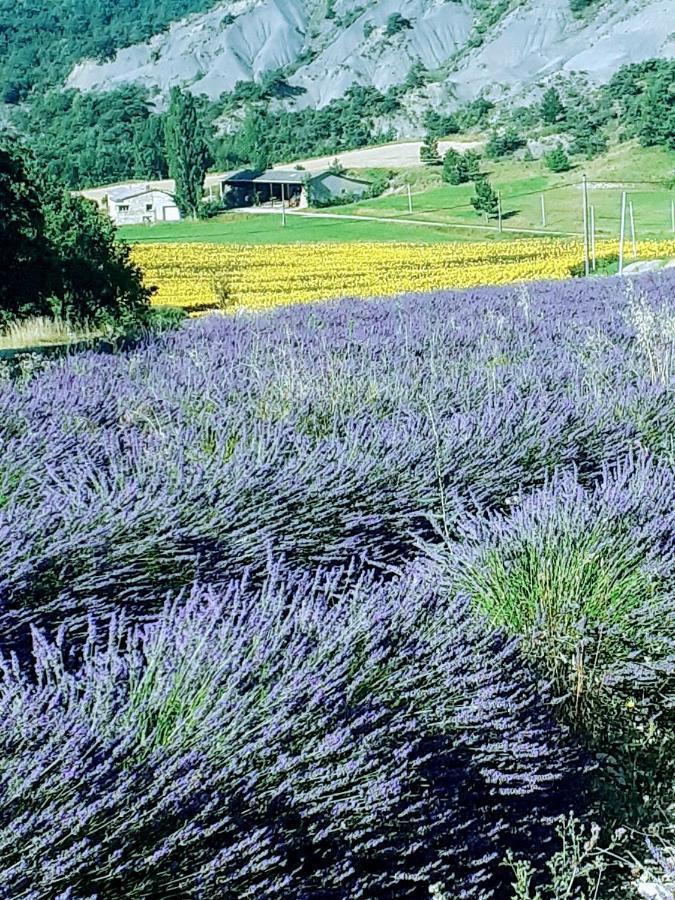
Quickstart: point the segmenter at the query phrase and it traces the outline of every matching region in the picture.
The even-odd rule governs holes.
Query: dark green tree
[[[165,128],[163,118],[159,116],[150,116],[139,124],[136,129],[133,140],[134,176],[138,178],[157,179],[164,179],[168,177],[168,169],[165,146]]]
[[[485,152],[489,159],[498,159],[509,155],[526,146],[526,141],[515,128],[510,127],[502,132],[493,132],[486,145]]]
[[[477,180],[480,176],[481,155],[477,151],[469,150],[464,153],[464,162],[466,167],[469,180]]]
[[[175,193],[177,205],[183,215],[194,219],[200,216],[204,181],[210,160],[209,153],[197,112],[197,105],[193,95],[174,86],[171,91],[169,107],[165,122],[165,141],[169,173],[176,183]]]
[[[49,309],[47,301],[49,281],[50,260],[46,253],[45,223],[38,191],[30,178],[24,160],[14,151],[0,146],[0,246],[2,250],[2,277],[0,281],[0,325],[14,317],[29,314],[46,314]]]
[[[53,314],[65,319],[92,322],[136,321],[143,318],[147,312],[152,291],[144,287],[141,270],[131,261],[131,248],[124,242],[117,240],[115,227],[107,215],[101,213],[95,203],[80,197],[74,197],[60,185],[43,180],[39,185],[45,224],[45,235],[53,263],[52,290],[50,301]]]
[[[74,322],[93,322],[138,321],[146,316],[151,291],[143,285],[141,271],[131,262],[129,246],[116,240],[113,223],[91,202],[71,194],[42,173],[37,173],[33,165],[15,150],[0,147],[0,244],[3,250],[3,277],[0,283],[0,322],[32,315],[56,315]]]
[[[547,167],[554,173],[561,173],[571,170],[571,163],[569,158],[562,145],[558,144],[555,148],[545,155],[545,162]]]
[[[456,150],[450,148],[446,153],[443,159],[443,167],[442,176],[443,180],[452,185],[458,185],[469,181],[469,174],[467,165],[464,156]]]
[[[478,213],[485,213],[488,217],[497,215],[498,211],[498,195],[486,177],[481,177],[475,183],[475,194],[471,199],[471,204]]]
[[[658,72],[647,77],[639,108],[638,135],[643,146],[663,145],[675,150],[675,92],[673,88],[675,71]]]
[[[420,161],[424,163],[432,165],[439,164],[441,159],[438,148],[438,138],[428,134],[420,148]]]
[[[430,109],[425,112],[423,119],[423,123],[426,133],[434,137],[440,138],[451,134],[455,134],[459,132],[459,126],[454,115],[443,115],[432,109]]]
[[[560,121],[563,117],[565,110],[558,91],[554,87],[550,87],[545,93],[542,99],[540,109],[540,114],[542,121],[546,124],[554,124]]]

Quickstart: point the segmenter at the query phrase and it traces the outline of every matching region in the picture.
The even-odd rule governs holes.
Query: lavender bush
[[[507,851],[546,852],[557,817],[572,799],[583,807],[584,766],[519,659],[514,645],[470,618],[465,601],[444,598],[433,590],[434,571],[418,568],[390,585],[338,571],[288,579],[276,566],[260,591],[236,583],[222,593],[200,588],[168,605],[156,624],[132,627],[116,619],[99,638],[92,624],[80,663],[72,665],[63,629],[53,643],[34,633],[35,671],[30,679],[11,660],[4,663],[0,693],[0,898],[264,897],[427,897],[431,882],[452,883],[454,898],[504,897],[508,874],[499,864]]]

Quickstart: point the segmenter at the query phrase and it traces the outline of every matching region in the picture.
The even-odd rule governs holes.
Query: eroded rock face
[[[237,0],[216,5],[211,11],[184,19],[148,42],[120,50],[111,62],[84,61],[74,68],[67,85],[85,90],[107,90],[129,82],[144,84],[164,95],[174,83],[188,86],[195,92],[214,97],[232,89],[238,81],[259,80],[268,72],[284,68],[290,84],[304,91],[292,101],[294,105],[319,107],[344,94],[353,84],[372,85],[382,90],[403,81],[417,60],[430,69],[445,68],[446,76],[442,91],[430,90],[431,101],[460,104],[487,90],[494,95],[522,94],[559,73],[586,73],[592,81],[604,82],[622,65],[658,56],[675,57],[675,35],[663,24],[675,20],[675,0],[647,0],[626,5],[625,0],[608,0],[598,6],[591,18],[574,19],[567,0],[523,0],[487,31],[481,46],[474,47],[476,13],[470,0],[336,0],[328,18],[325,5],[317,0]],[[397,12],[407,23],[392,30],[389,19]]]

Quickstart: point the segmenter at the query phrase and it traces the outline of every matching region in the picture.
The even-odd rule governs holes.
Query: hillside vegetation
[[[33,88],[43,88],[61,86],[75,63],[87,57],[100,62],[113,58],[118,49],[146,40],[166,28],[170,23],[214,5],[215,0],[143,0],[139,3],[122,0],[77,0],[33,0],[29,3],[13,0],[0,0],[0,102],[14,104],[25,98]]]

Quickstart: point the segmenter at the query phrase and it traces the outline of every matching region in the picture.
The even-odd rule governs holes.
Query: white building
[[[101,206],[106,209],[111,218],[116,225],[154,224],[158,222],[171,222],[178,221],[181,217],[173,194],[168,191],[135,184],[116,188],[109,191],[101,200]]]

